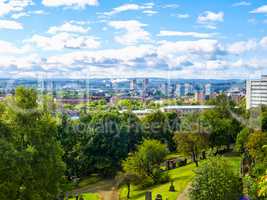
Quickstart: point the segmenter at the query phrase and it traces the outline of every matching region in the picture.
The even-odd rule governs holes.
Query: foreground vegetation
[[[127,191],[126,196],[139,200],[147,189],[151,189],[154,195],[158,193],[169,198],[175,198],[194,177],[194,169],[198,167],[207,171],[213,170],[217,173],[223,171],[222,164],[216,164],[214,170],[210,164],[205,163],[206,158],[225,154],[234,146],[242,155],[242,171],[245,195],[257,200],[261,200],[267,197],[266,177],[267,173],[267,109],[263,107],[261,113],[256,117],[250,118],[250,113],[244,110],[242,105],[237,105],[222,94],[209,103],[214,104],[216,108],[197,113],[191,113],[181,116],[176,113],[164,113],[156,111],[140,119],[130,111],[122,113],[115,108],[103,110],[95,110],[88,113],[86,109],[82,111],[79,119],[73,120],[65,114],[56,113],[56,106],[50,97],[45,95],[42,102],[38,99],[36,91],[19,87],[14,95],[6,98],[0,105],[0,199],[41,200],[52,200],[65,196],[66,192],[74,188],[65,186],[75,186],[82,187],[83,183],[79,180],[97,173],[102,178],[114,179],[115,175],[118,181],[117,187],[126,187]],[[167,154],[173,154],[177,152],[184,157],[190,159],[193,164],[166,172],[162,172],[161,166]],[[220,198],[233,187],[229,185],[225,188],[221,187],[219,193]],[[167,192],[173,179],[176,192],[172,193]],[[236,157],[231,162],[238,168]],[[205,186],[200,184],[201,191],[210,185]],[[125,198],[125,188],[120,194]],[[258,126],[254,127],[257,123],[262,125],[260,131]],[[205,195],[209,195],[215,191],[207,191]],[[226,171],[228,175],[233,173]],[[238,192],[239,188],[234,189]],[[224,176],[223,180],[227,180]]]
[[[167,183],[155,185],[151,187],[140,189],[140,184],[138,187],[138,185],[133,187],[132,192],[130,199],[133,200],[143,200],[145,196],[146,191],[151,191],[152,193],[152,199],[156,199],[155,198],[157,194],[162,194],[163,198],[164,199],[168,198],[168,200],[176,200],[178,196],[182,193],[195,176],[195,171],[197,168],[192,162],[191,164],[171,170],[165,172],[163,172],[168,174],[171,180],[167,182]],[[231,168],[235,173],[239,174],[240,164],[240,157],[238,156],[229,156],[225,157],[226,161],[229,162]],[[120,190],[120,198],[123,199],[127,199],[127,189],[128,188],[124,187]],[[169,191],[172,180],[175,188],[175,192],[171,192]],[[203,166],[205,161],[200,162],[200,166]]]

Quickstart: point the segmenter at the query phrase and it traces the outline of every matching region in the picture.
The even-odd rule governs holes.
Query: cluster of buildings
[[[136,78],[131,80],[130,81],[130,85],[129,89],[131,98],[132,97],[141,97],[145,98],[149,97],[154,98],[152,97],[165,98],[170,98],[193,97],[197,102],[201,102],[208,98],[212,93],[212,84],[208,83],[200,87],[196,88],[193,84],[189,83],[171,83],[168,81],[161,83],[157,85],[154,84],[152,85],[149,84],[149,80],[150,79],[146,78],[141,81],[141,85]]]

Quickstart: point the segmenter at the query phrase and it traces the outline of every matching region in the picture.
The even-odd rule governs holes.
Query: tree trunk
[[[195,161],[196,167],[198,167],[198,163],[195,152],[193,150],[192,155],[192,159],[194,163]]]
[[[127,199],[130,199],[130,183],[128,183],[127,186],[128,190],[127,195]]]

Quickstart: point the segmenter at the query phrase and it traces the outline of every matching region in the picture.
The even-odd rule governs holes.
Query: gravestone
[[[162,200],[162,195],[158,194],[157,195],[155,199],[156,200]]]
[[[146,193],[145,200],[152,200],[152,195],[151,191],[147,191]]]
[[[173,181],[171,181],[171,184],[169,190],[171,192],[175,192],[175,188],[173,184]]]

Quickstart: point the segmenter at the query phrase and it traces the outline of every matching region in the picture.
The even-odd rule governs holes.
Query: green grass
[[[99,200],[100,198],[98,194],[90,193],[86,193],[82,195],[84,199],[85,200]],[[68,199],[70,200],[75,200],[75,197],[71,198]]]
[[[79,183],[77,187],[78,188],[82,188],[87,186],[90,185],[94,184],[103,180],[98,174],[93,174],[88,177],[82,178]]]
[[[144,200],[146,191],[152,191],[152,199],[156,199],[155,198],[157,194],[161,194],[163,198],[164,199],[168,198],[168,200],[176,200],[179,195],[187,186],[191,181],[195,175],[194,170],[196,169],[195,164],[194,165],[193,163],[186,166],[178,168],[171,170],[168,171],[169,177],[170,175],[170,180],[173,180],[176,192],[169,192],[170,182],[163,184],[144,189],[145,190],[136,188],[138,187],[132,186],[131,191],[131,200]],[[236,156],[231,156],[229,155],[225,157],[229,162],[231,166],[232,166],[236,173],[239,173],[240,159],[240,157]],[[122,199],[126,199],[127,192],[127,188],[122,188],[120,191],[120,198]],[[202,163],[201,161],[200,166]]]
[[[163,198],[164,199],[168,198],[168,200],[176,200],[177,196],[183,191],[194,176],[194,174],[193,170],[195,169],[195,165],[194,164],[190,164],[184,167],[178,168],[171,170],[168,171],[170,177],[174,182],[174,184],[176,192],[169,192],[170,182],[164,184],[158,185],[142,190],[137,189],[137,187],[132,187],[131,199],[134,200],[143,200],[145,195],[146,191],[152,191],[152,199],[156,199],[155,198],[157,194],[162,194]],[[127,189],[123,188],[120,193],[121,200],[125,198],[127,193]]]

